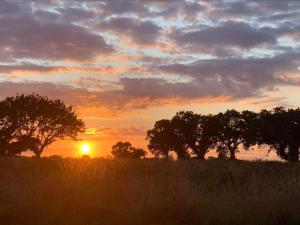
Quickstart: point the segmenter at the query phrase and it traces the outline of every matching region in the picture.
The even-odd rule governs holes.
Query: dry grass
[[[0,224],[7,225],[129,225],[225,225],[267,225],[300,224],[300,164],[291,165],[275,162],[229,162],[214,160],[204,162],[192,161],[171,162],[167,161],[124,161],[67,159],[63,160],[43,159],[9,158],[11,159],[0,159]]]

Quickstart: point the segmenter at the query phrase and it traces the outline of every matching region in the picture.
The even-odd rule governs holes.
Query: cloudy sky
[[[146,147],[145,133],[158,119],[169,118],[179,110],[192,110],[199,113],[215,113],[231,108],[256,110],[277,106],[296,107],[300,106],[300,1],[200,1],[196,0],[168,1],[147,0],[143,1],[126,0],[94,1],[10,1],[1,1],[0,8],[0,99],[21,93],[28,94],[34,92],[54,98],[61,98],[68,104],[72,104],[80,116],[86,122],[88,129],[83,138],[93,144],[94,155],[101,156],[107,155],[113,143],[119,140],[130,140],[135,146]],[[78,154],[76,148],[77,144],[60,142],[49,148],[45,154],[62,154],[72,156]]]

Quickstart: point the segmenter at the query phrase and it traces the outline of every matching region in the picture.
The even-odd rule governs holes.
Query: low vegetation
[[[298,163],[290,164],[278,162],[260,162],[213,160],[200,161],[196,160],[182,160],[178,161],[158,160],[139,160],[61,159],[57,157],[36,159],[30,158],[14,157],[12,158],[0,158],[0,218],[1,224],[14,225],[98,225],[102,224],[109,225],[178,225],[279,225],[300,224],[300,167]]]

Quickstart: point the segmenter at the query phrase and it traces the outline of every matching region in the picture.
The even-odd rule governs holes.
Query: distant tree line
[[[247,111],[239,112],[235,110],[228,110],[224,113],[220,113],[215,115],[202,115],[187,111],[178,112],[172,119],[165,119],[157,121],[152,129],[147,132],[148,147],[151,153],[156,157],[167,157],[172,150],[177,154],[178,159],[184,159],[194,157],[200,159],[204,159],[206,154],[214,148],[217,152],[219,158],[236,159],[236,154],[241,147],[249,151],[254,145],[260,148],[263,146],[268,146],[270,150],[274,150],[280,158],[292,162],[299,161],[300,135],[300,109],[286,109],[278,107],[271,110],[263,110],[258,113]]]
[[[18,95],[14,97],[9,97],[2,101],[0,101],[0,156],[6,156],[19,155],[26,151],[30,151],[34,153],[36,157],[40,157],[45,148],[58,139],[70,138],[75,140],[79,134],[85,130],[84,122],[78,118],[71,106],[67,106],[60,100],[52,100],[36,94],[32,94],[30,95]]]

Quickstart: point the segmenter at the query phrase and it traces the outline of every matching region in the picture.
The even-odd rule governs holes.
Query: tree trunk
[[[36,158],[40,158],[41,156],[41,152],[35,152]]]
[[[46,146],[41,145],[43,146],[39,146],[41,147],[35,150],[37,151],[34,151],[34,152],[36,156],[36,158],[41,158],[41,155],[45,147]]]
[[[176,155],[177,153],[177,158],[180,159],[185,159],[189,158],[189,156],[184,148],[180,148],[180,150],[178,147],[176,150],[175,148]]]
[[[163,153],[163,158],[168,159],[169,155],[169,151],[167,151]]]
[[[197,154],[196,158],[200,160],[205,160],[205,156],[207,152],[208,148],[206,147],[201,147],[203,148],[198,148],[196,152],[197,152],[196,156]]]
[[[230,150],[230,158],[228,159],[232,160],[236,160],[236,156],[235,152],[236,154],[236,150],[237,149],[233,148],[228,149]]]
[[[195,157],[200,160],[205,160],[205,154],[199,154]]]

